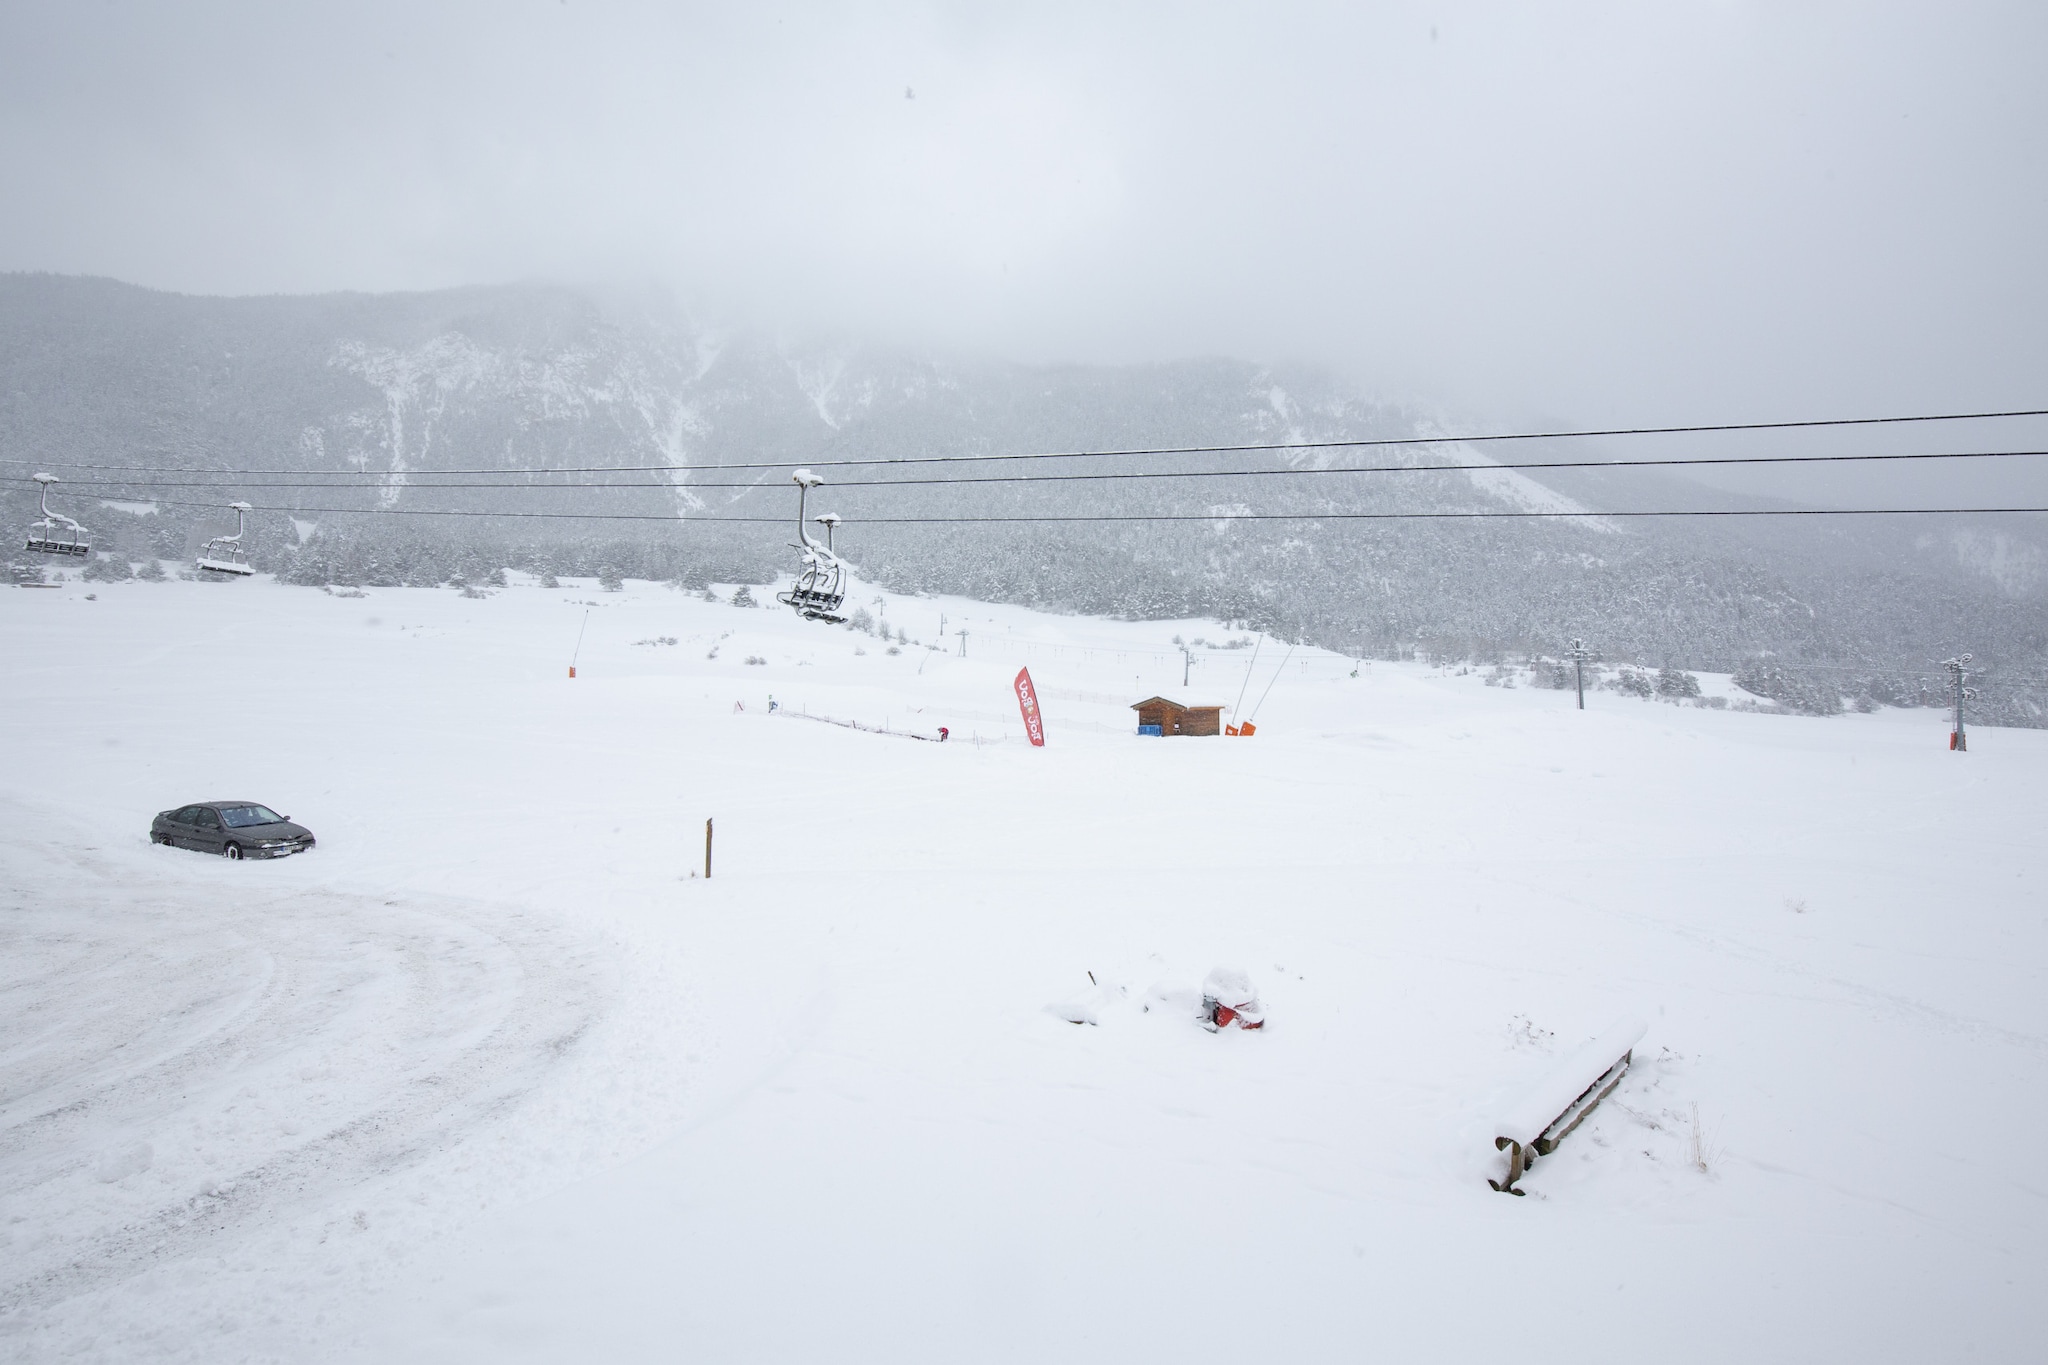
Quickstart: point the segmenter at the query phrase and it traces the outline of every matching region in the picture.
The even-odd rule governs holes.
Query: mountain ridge
[[[258,562],[303,581],[378,573],[443,582],[455,563],[609,565],[654,576],[764,580],[788,566],[780,520],[795,510],[783,469],[827,460],[1398,438],[1442,432],[1439,416],[1370,399],[1327,371],[1218,357],[1127,366],[1027,365],[832,344],[803,345],[700,325],[659,301],[636,307],[557,285],[476,286],[428,293],[204,298],[79,277],[0,275],[0,446],[11,518],[30,505],[25,461],[53,469],[70,497],[158,507],[153,517],[99,508],[110,546],[188,552],[232,495],[268,508],[249,537]],[[1489,463],[1479,446],[1373,447],[1369,464],[1408,466],[1414,473],[1284,475],[1353,463],[1340,448],[1178,455],[1185,480],[890,484],[1011,472],[1113,474],[1160,466],[1146,456],[847,468],[823,491],[848,555],[888,585],[1127,615],[1222,614],[1362,653],[1556,651],[1570,635],[1598,636],[1611,656],[1696,666],[1770,653],[1788,665],[1865,671],[1864,687],[1897,695],[1944,654],[1970,648],[2015,674],[2048,675],[2042,537],[2025,519],[1916,519],[1912,528],[1582,519],[1551,521],[1257,521],[1246,514],[1624,510],[1654,499],[1762,505],[1658,471],[1429,472],[1447,463]],[[904,518],[1200,517],[1181,522],[904,523]],[[2038,721],[2042,696],[2031,686],[2000,694],[2012,720]],[[494,470],[493,487],[446,488],[455,469]],[[648,518],[644,522],[532,520],[535,511]]]

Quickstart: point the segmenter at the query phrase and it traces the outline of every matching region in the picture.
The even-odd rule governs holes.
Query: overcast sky
[[[2048,5],[1699,3],[1277,6],[686,6],[559,0],[448,4],[14,4],[0,8],[0,268],[99,274],[192,292],[380,290],[521,279],[667,284],[718,321],[1048,359],[1132,360],[1212,353],[1329,363],[1383,396],[1417,398],[1478,421],[1673,421],[2048,404]]]

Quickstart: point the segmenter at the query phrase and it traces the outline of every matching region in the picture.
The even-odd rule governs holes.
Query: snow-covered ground
[[[1169,637],[1236,638],[1217,623],[1079,621],[969,602],[887,598],[882,618],[929,642],[947,616],[946,654],[648,586],[330,594],[254,581],[0,590],[0,1355],[11,1359],[440,1361],[2037,1359],[2048,1193],[2032,1144],[2048,1119],[2048,924],[2041,839],[2048,733],[1981,729],[1953,756],[1936,711],[1807,720],[1482,685],[1481,677],[1296,651],[1246,740],[1139,740],[1127,704],[1152,693],[1233,704],[1251,652],[1201,649],[1188,687]],[[1629,1012],[1650,1023],[1622,1089],[1509,1199],[1491,1192],[1490,1117],[1571,1046]],[[310,856],[239,865],[147,844],[154,811],[209,797],[266,801],[318,833]],[[1197,1029],[1184,1004],[1217,965],[1249,971],[1270,1020],[1262,1035]],[[1026,746],[1009,688],[1020,663],[1039,683],[1050,743]],[[953,733],[946,745],[823,724],[803,712],[900,731]],[[694,878],[715,815],[716,877]],[[1282,658],[1268,642],[1246,708]]]

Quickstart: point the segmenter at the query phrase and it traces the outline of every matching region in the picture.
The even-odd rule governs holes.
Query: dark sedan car
[[[311,832],[258,803],[242,801],[203,802],[158,814],[152,824],[151,842],[219,854],[231,859],[282,857],[312,849],[316,842]]]

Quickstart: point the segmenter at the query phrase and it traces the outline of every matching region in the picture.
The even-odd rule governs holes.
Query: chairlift
[[[254,570],[249,564],[242,541],[245,528],[245,514],[253,508],[246,502],[238,501],[228,504],[237,514],[237,530],[231,535],[217,536],[209,541],[197,557],[196,566],[200,570],[221,575],[243,577],[253,574]]]
[[[805,530],[807,493],[825,482],[806,468],[795,471],[793,479],[799,490],[798,542],[791,545],[800,551],[802,566],[790,590],[777,594],[777,600],[793,609],[803,618],[831,623],[840,623],[844,618],[837,614],[843,602],[845,571],[832,546],[833,531],[841,520],[836,514],[826,513],[812,520],[825,527],[826,544],[821,546]]]
[[[32,477],[40,486],[40,503],[42,519],[31,526],[25,545],[26,551],[84,559],[90,552],[89,532],[76,521],[47,507],[47,494],[49,486],[60,481],[57,477],[48,473],[37,473]]]

